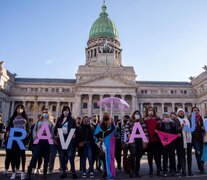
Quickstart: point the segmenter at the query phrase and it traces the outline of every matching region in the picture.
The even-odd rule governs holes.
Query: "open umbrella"
[[[110,109],[111,113],[111,118],[112,116],[112,111],[115,110],[119,110],[121,111],[126,110],[130,108],[129,104],[124,100],[120,98],[116,97],[107,97],[102,99],[98,102],[98,106],[105,109],[106,110]]]

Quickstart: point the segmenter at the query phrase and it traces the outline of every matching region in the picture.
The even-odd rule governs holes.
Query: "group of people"
[[[149,175],[153,175],[154,171],[153,166],[153,159],[156,165],[156,174],[166,176],[193,176],[192,167],[192,147],[195,151],[195,155],[198,167],[202,174],[204,171],[204,161],[207,161],[207,134],[205,130],[204,123],[207,119],[207,117],[201,117],[198,107],[193,107],[191,111],[196,113],[195,130],[192,132],[187,131],[185,127],[191,127],[190,117],[188,117],[183,109],[178,109],[177,112],[164,113],[162,118],[158,117],[156,113],[155,108],[151,107],[147,108],[143,117],[138,109],[132,113],[132,116],[126,115],[121,119],[114,121],[108,113],[104,113],[100,120],[95,116],[89,118],[88,116],[73,118],[69,106],[64,106],[60,116],[55,123],[47,108],[44,108],[33,125],[29,123],[24,106],[20,104],[16,108],[13,114],[9,120],[6,126],[2,123],[2,115],[0,114],[0,124],[1,144],[6,148],[5,169],[5,174],[7,174],[11,163],[12,173],[10,179],[15,179],[21,163],[21,179],[31,179],[33,173],[40,174],[43,160],[44,158],[43,169],[43,177],[46,178],[48,173],[52,174],[54,169],[54,164],[57,153],[59,154],[59,164],[60,178],[67,178],[67,170],[71,171],[73,180],[78,178],[74,160],[77,153],[80,158],[79,168],[82,178],[94,178],[94,166],[101,174],[102,178],[106,178],[111,179],[115,177],[116,171],[128,173],[130,177],[141,177],[141,173],[140,164],[142,156],[146,153],[149,167]],[[26,130],[27,136],[22,141],[27,148],[32,151],[32,156],[25,174],[26,158],[25,150],[20,148],[19,144],[14,140],[11,148],[7,148],[8,141],[11,128],[18,128]],[[131,143],[130,139],[136,121],[140,124],[143,132],[147,139],[147,143],[141,138],[135,138]],[[37,139],[39,131],[43,125],[48,127],[53,142],[52,144],[46,139],[39,139],[37,144],[32,143]],[[158,131],[177,135],[176,139],[164,147],[158,135]],[[62,148],[59,132],[60,128],[62,130],[64,142],[67,140],[71,130],[76,129],[67,148]],[[22,136],[21,132],[15,132],[14,136]],[[85,166],[88,158],[89,166]],[[137,134],[142,133],[137,129]],[[186,166],[186,156],[187,158],[187,169]],[[117,166],[115,169],[115,160]],[[68,170],[68,161],[70,165]]]

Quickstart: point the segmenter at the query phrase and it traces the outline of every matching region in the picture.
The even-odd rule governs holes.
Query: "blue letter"
[[[186,125],[184,126],[184,130],[190,132],[196,131],[195,130],[195,124],[196,118],[196,114],[197,113],[193,112],[191,118],[191,123],[192,127],[191,128]]]
[[[22,141],[21,140],[25,139],[27,134],[26,135],[26,131],[25,129],[17,128],[12,128],[11,127],[8,141],[7,148],[7,149],[11,149],[13,141],[16,141],[18,144],[21,150],[25,150],[25,147]],[[22,134],[21,136],[15,137],[14,134],[16,132],[21,132]]]

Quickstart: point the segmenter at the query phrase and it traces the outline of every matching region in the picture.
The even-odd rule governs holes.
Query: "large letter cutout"
[[[41,128],[38,130],[37,138],[35,140],[33,144],[38,144],[39,140],[42,140],[40,139],[44,140],[48,140],[49,144],[53,144],[53,142],[51,138],[52,138],[51,133],[50,133],[48,124],[42,124]],[[43,135],[43,134],[45,130],[46,135]]]
[[[195,130],[196,117],[196,113],[194,111],[191,116],[191,125],[192,127],[191,128],[186,125],[183,127],[184,130],[190,132],[196,131]]]
[[[129,141],[129,143],[133,143],[134,142],[134,138],[142,138],[143,142],[148,142],[148,141],[141,126],[139,122],[136,122],[133,127],[133,128]],[[136,134],[137,129],[138,129],[140,134]]]
[[[21,140],[25,139],[27,134],[25,129],[19,128],[11,128],[10,130],[9,137],[7,145],[7,149],[11,149],[13,141],[16,141],[18,144],[21,150],[25,150],[25,147],[22,141]],[[15,132],[19,132],[23,134],[20,136],[15,137],[14,134]]]
[[[65,142],[63,134],[63,132],[62,128],[58,128],[58,132],[59,136],[62,149],[65,149],[65,151],[68,147],[74,134],[76,129],[74,128],[71,129],[68,136],[66,140],[66,142]]]
[[[205,130],[207,133],[207,117],[205,120],[204,118],[204,124]]]

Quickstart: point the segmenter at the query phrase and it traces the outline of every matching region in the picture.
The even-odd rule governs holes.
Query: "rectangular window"
[[[87,105],[89,105],[85,102],[83,102],[83,109],[87,109]]]
[[[188,113],[188,107],[185,107],[185,112]]]
[[[94,109],[99,109],[99,107],[96,101],[94,104]]]
[[[168,112],[168,107],[166,105],[164,108],[164,112]]]
[[[56,105],[52,106],[52,111],[55,112],[56,110],[56,106],[54,106]]]

